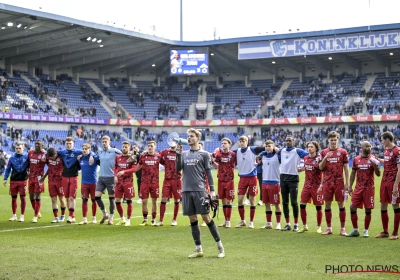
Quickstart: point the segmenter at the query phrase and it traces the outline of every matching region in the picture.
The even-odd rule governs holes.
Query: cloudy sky
[[[290,28],[292,32],[303,31],[311,31],[392,23],[399,23],[400,0],[337,0],[333,1],[321,0],[249,0],[245,1],[239,0],[182,0],[183,6],[183,41],[197,41],[254,36],[276,33],[288,33]],[[180,0],[112,0],[62,0],[0,0],[2,3],[65,16],[82,20],[124,28],[132,30],[134,29],[144,33],[152,33],[155,26],[155,35],[174,40],[180,40]]]

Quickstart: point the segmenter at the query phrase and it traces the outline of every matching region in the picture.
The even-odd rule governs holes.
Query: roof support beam
[[[338,59],[342,62],[355,69],[361,69],[361,65],[360,61],[357,60],[344,54],[338,53],[333,53],[330,55]]]

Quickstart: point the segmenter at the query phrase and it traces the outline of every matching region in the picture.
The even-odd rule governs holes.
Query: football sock
[[[394,209],[394,228],[393,232],[394,234],[398,234],[399,225],[400,221],[400,208],[396,208],[398,209]]]
[[[372,216],[370,211],[369,211],[365,213],[364,225],[364,229],[368,230],[369,228]]]
[[[92,203],[92,216],[94,217],[96,216],[97,208],[97,204],[95,200],[96,199],[91,199]]]
[[[26,196],[24,195],[20,195],[21,207],[20,205],[21,211],[21,215],[24,215],[26,208]]]
[[[343,208],[339,208],[339,215],[341,226],[341,228],[345,228],[346,216],[346,210],[344,206]]]
[[[256,206],[250,206],[250,222],[253,222],[256,210]]]
[[[83,198],[82,201],[82,214],[85,219],[87,217],[88,207],[88,200],[87,198]]]
[[[265,211],[266,215],[266,221],[270,223],[272,222],[272,211]]]
[[[191,230],[193,239],[196,246],[196,248],[201,245],[200,232],[200,228],[197,221],[191,223]],[[201,247],[200,248],[201,250]]]
[[[306,224],[307,224],[307,216],[306,205],[300,204],[300,214],[303,225]]]
[[[381,218],[383,229],[383,231],[387,233],[388,232],[389,216],[387,210],[381,210]]]
[[[331,228],[332,218],[332,214],[331,209],[325,209],[325,215],[327,226],[327,227]]]
[[[241,220],[245,220],[245,212],[244,205],[240,205],[242,206],[238,206],[238,209]]]
[[[159,216],[160,221],[163,221],[165,212],[166,210],[166,202],[161,202],[160,207],[160,218]]]
[[[358,216],[357,211],[351,211],[351,218],[352,224],[354,229],[358,229]]]
[[[208,224],[207,225],[213,237],[216,242],[220,241],[220,237],[219,232],[213,220],[210,220],[212,221]]]
[[[178,202],[174,202],[174,207],[173,220],[176,220],[177,218],[178,212],[179,214],[180,203]]]
[[[40,212],[41,205],[41,201],[40,199],[36,199],[35,202],[35,217],[37,217],[39,212]]]
[[[109,206],[110,214],[114,214],[115,204],[115,198],[113,197],[109,197],[110,206],[109,204]]]
[[[229,221],[230,221],[232,213],[232,205],[227,205],[226,211],[227,215],[227,216],[226,220]]]
[[[16,213],[17,207],[17,194],[16,196],[12,196],[12,212],[15,216]]]
[[[116,207],[118,212],[120,216],[121,217],[125,216],[124,215],[124,211],[123,208],[121,204],[121,202],[116,202]]]
[[[318,227],[321,226],[323,216],[322,207],[323,206],[316,206],[317,221],[317,225]]]
[[[128,199],[130,200],[126,200],[127,206],[127,218],[130,219],[132,215],[133,209],[133,207],[132,200]]]

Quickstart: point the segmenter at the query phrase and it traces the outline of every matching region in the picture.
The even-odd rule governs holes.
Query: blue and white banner
[[[265,41],[257,42],[239,43],[238,50],[238,60],[263,58],[286,57],[304,55],[313,55],[346,52],[364,51],[373,50],[395,48],[400,46],[400,30],[391,30],[389,31],[363,33],[359,33],[335,36],[326,36],[307,38]]]

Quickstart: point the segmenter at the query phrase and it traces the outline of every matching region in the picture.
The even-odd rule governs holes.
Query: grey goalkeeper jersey
[[[183,173],[182,188],[182,192],[197,191],[204,191],[206,188],[206,178],[205,174],[207,173],[212,174],[209,172],[211,169],[211,163],[210,156],[208,152],[203,150],[191,150],[182,152],[181,158],[181,162],[177,163],[178,170],[182,167]],[[209,179],[209,184],[213,186],[213,180],[212,175]],[[181,166],[178,165],[181,164]]]

